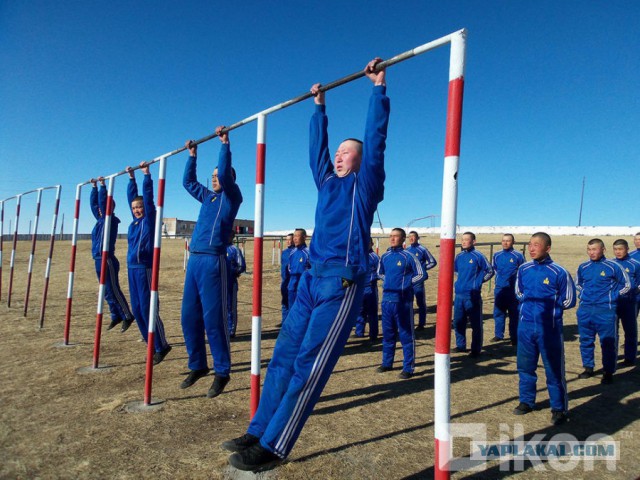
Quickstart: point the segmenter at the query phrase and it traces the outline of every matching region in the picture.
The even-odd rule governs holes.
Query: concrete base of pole
[[[137,401],[129,402],[125,404],[125,411],[129,413],[148,413],[155,412],[161,410],[164,406],[165,400],[151,397],[151,404],[145,405],[143,401]]]
[[[57,342],[59,343],[55,343],[53,346],[57,348],[61,348],[76,347],[80,345],[79,343],[72,343],[66,344],[63,342]]]
[[[114,367],[110,365],[100,365],[96,368],[91,367],[93,366],[82,367],[77,369],[76,371],[79,375],[80,374],[106,373],[112,371]]]

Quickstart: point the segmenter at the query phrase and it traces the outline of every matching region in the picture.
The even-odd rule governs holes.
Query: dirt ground
[[[91,370],[98,286],[88,242],[79,242],[71,331],[71,346],[62,347],[70,247],[69,241],[56,243],[45,325],[40,331],[38,322],[47,245],[42,241],[38,249],[28,317],[22,315],[29,247],[28,242],[19,242],[11,308],[6,307],[9,271],[7,259],[3,266],[0,311],[0,478],[192,479],[253,478],[253,474],[241,474],[227,466],[228,453],[218,446],[222,441],[243,434],[249,420],[251,292],[252,275],[244,275],[240,281],[238,336],[232,342],[233,377],[224,394],[214,400],[205,397],[212,375],[183,391],[178,387],[187,371],[187,357],[179,324],[183,277],[183,241],[163,240],[160,311],[173,351],[154,371],[153,397],[164,401],[156,412],[129,413],[126,405],[143,399],[146,348],[135,326],[123,335],[116,329],[107,332],[108,314],[103,326],[100,368]],[[434,466],[433,392],[435,299],[437,282],[437,267],[428,280],[428,329],[417,333],[416,376],[409,380],[397,379],[399,369],[381,375],[374,371],[381,361],[381,345],[351,338],[321,398],[293,450],[288,463],[257,477],[280,479],[402,479],[432,478]],[[527,439],[536,433],[549,437],[565,431],[582,440],[595,433],[606,433],[619,443],[619,460],[608,468],[606,462],[582,463],[564,472],[549,464],[502,465],[490,460],[480,472],[460,471],[451,476],[456,479],[487,478],[582,478],[633,479],[640,475],[640,414],[640,369],[620,366],[612,386],[602,387],[599,376],[584,381],[576,378],[581,369],[575,308],[565,314],[566,373],[570,397],[570,421],[561,427],[552,427],[544,374],[540,363],[538,403],[541,409],[519,418],[510,413],[517,404],[516,354],[508,342],[493,343],[492,292],[484,288],[485,354],[477,360],[462,354],[451,354],[451,417],[453,424],[482,424],[486,427],[488,443],[499,443],[501,436],[510,438],[521,429]],[[271,265],[271,244],[267,242],[265,257],[262,358],[263,376],[275,341],[280,316],[278,267]],[[551,256],[573,273],[585,256],[586,237],[555,237]],[[120,279],[126,294],[125,241],[119,240],[117,254],[123,265]],[[469,439],[454,440],[454,456],[470,455]],[[438,257],[437,237],[424,237],[423,241]],[[248,269],[252,271],[253,243],[247,242]],[[499,237],[479,236],[478,241],[499,241]],[[610,249],[613,237],[604,238]],[[5,242],[5,260],[9,252]]]

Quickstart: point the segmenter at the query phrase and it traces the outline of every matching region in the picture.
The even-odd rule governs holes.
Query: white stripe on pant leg
[[[219,258],[221,282],[221,292],[222,310],[223,324],[224,328],[227,347],[230,353],[230,333],[228,327],[228,319],[227,317],[228,313],[227,309],[228,293],[228,283],[226,259],[226,254],[220,254]]]
[[[356,283],[348,288],[338,313],[334,319],[330,330],[311,369],[309,377],[299,396],[291,416],[284,428],[279,440],[274,449],[277,451],[284,451],[290,442],[293,434],[308,403],[309,399],[317,384],[320,377],[323,372],[329,355],[335,345],[339,333],[342,329],[351,309],[357,286]]]
[[[156,294],[156,300],[157,302],[155,312],[155,330],[156,338],[159,339],[163,349],[165,349],[168,345],[166,338],[164,327],[161,321],[159,314],[159,300],[157,300],[157,291]],[[151,288],[152,278],[152,269],[145,267],[146,275],[149,289],[150,293],[152,292]],[[153,295],[150,295],[150,299],[153,300]]]
[[[119,294],[119,290],[117,282],[117,275],[111,258],[107,257],[107,265],[109,270],[109,274],[112,291],[115,299],[118,305],[119,305],[123,312],[126,318],[128,312],[130,317],[134,316],[132,315],[126,302]]]

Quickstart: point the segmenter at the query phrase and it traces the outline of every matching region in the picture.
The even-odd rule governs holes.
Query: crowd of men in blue
[[[325,94],[320,84],[311,86],[315,107],[310,124],[310,167],[318,192],[313,241],[308,248],[304,228],[289,235],[281,259],[282,324],[268,368],[259,407],[245,434],[221,444],[232,453],[228,462],[240,470],[260,471],[272,468],[286,460],[316,403],[354,327],[356,337],[364,337],[368,326],[368,340],[378,342],[378,280],[382,280],[382,358],[378,373],[392,371],[397,340],[403,350],[402,379],[412,378],[415,366],[415,332],[426,328],[425,280],[437,261],[412,230],[405,249],[406,231],[395,227],[389,236],[390,248],[379,257],[374,251],[370,231],[375,211],[384,194],[384,157],[390,109],[384,69],[378,70],[379,57],[368,63],[363,72],[373,83],[363,142],[349,137],[339,145],[332,162],[328,142]],[[528,242],[529,262],[513,248],[514,236],[506,233],[491,263],[475,247],[476,239],[472,231],[462,234],[462,251],[455,257],[455,296],[453,325],[457,352],[468,352],[472,358],[481,355],[483,342],[482,285],[495,275],[495,343],[504,340],[507,316],[510,342],[516,347],[520,402],[513,412],[519,416],[535,409],[537,359],[542,356],[551,403],[553,424],[565,422],[568,410],[565,376],[562,322],[563,311],[576,305],[576,286],[579,293],[578,325],[583,368],[580,379],[594,376],[594,343],[597,334],[602,348],[603,384],[611,384],[616,367],[619,318],[625,331],[624,364],[635,364],[637,353],[637,320],[640,283],[640,233],[634,237],[636,250],[631,253],[624,239],[613,242],[614,260],[604,258],[605,244],[598,238],[588,242],[589,261],[579,266],[576,284],[570,274],[550,258],[551,238],[544,232],[535,233]],[[224,126],[215,130],[222,143],[217,168],[213,171],[211,190],[196,180],[197,146],[192,140],[185,143],[190,155],[183,176],[184,189],[202,205],[191,241],[182,302],[181,323],[188,356],[189,373],[179,387],[188,388],[209,373],[205,337],[213,358],[214,380],[206,395],[212,399],[222,393],[230,380],[231,365],[230,340],[236,333],[238,277],[247,269],[242,254],[233,244],[233,223],[243,199],[233,170],[229,136]],[[129,166],[128,198],[133,218],[129,227],[127,260],[132,312],[118,284],[119,264],[114,254],[119,219],[113,215],[104,294],[111,311],[110,329],[120,324],[124,333],[135,320],[146,342],[148,331],[155,216],[152,181],[147,163],[142,162],[143,188],[139,197],[134,172]],[[92,234],[96,272],[100,278],[102,245],[107,196],[103,178],[92,181],[91,208],[97,221]],[[157,315],[154,364],[160,364],[170,351],[161,319]],[[466,325],[471,323],[471,350],[467,350]],[[414,327],[413,299],[418,305],[418,324]]]

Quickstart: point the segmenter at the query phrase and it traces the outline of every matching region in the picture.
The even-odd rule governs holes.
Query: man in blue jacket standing
[[[227,313],[228,327],[230,334],[230,338],[235,338],[237,326],[237,306],[238,284],[238,279],[242,273],[246,272],[246,263],[243,254],[237,246],[233,244],[235,236],[235,232],[231,231],[229,244],[227,247],[227,266],[228,280]]]
[[[634,239],[634,246],[637,248],[629,253],[630,257],[631,257],[639,261],[640,261],[640,232],[639,232],[635,234]]]
[[[156,209],[153,196],[153,184],[147,162],[141,162],[140,166],[144,176],[142,187],[143,196],[139,196],[134,170],[130,167],[126,169],[129,174],[130,180],[127,189],[127,197],[131,207],[133,220],[128,229],[128,250],[127,259],[129,288],[131,304],[138,327],[146,343],[148,343],[149,318],[151,299],[151,284],[154,249],[154,240],[156,216]],[[163,323],[156,309],[153,364],[159,364],[172,349],[166,339]]]
[[[619,264],[604,257],[605,247],[601,239],[596,238],[588,241],[587,252],[590,260],[580,265],[577,274],[577,287],[579,291],[580,304],[577,313],[581,357],[584,370],[578,377],[584,379],[594,375],[594,366],[595,336],[599,336],[602,353],[603,373],[601,383],[606,384],[612,383],[617,361],[617,323],[616,310],[618,297],[627,294],[631,287],[629,277]]]
[[[288,273],[289,277],[288,288],[288,304],[291,308],[295,302],[297,296],[298,286],[303,273],[311,267],[310,260],[310,254],[306,244],[306,238],[307,234],[305,229],[301,228],[297,228],[294,232],[293,240],[294,244],[294,248],[289,256],[288,263]]]
[[[217,397],[224,389],[230,378],[231,365],[229,335],[226,312],[227,308],[228,283],[226,256],[226,249],[235,218],[243,199],[231,163],[231,155],[228,133],[223,132],[223,127],[218,127],[216,131],[222,143],[217,167],[212,174],[212,191],[198,182],[196,174],[197,146],[191,141],[186,142],[190,155],[185,167],[183,186],[196,200],[202,204],[190,244],[190,254],[185,279],[181,317],[181,323],[189,360],[188,364],[190,371],[180,388],[188,388],[209,372],[205,342],[205,330],[213,359],[215,375],[213,383],[207,394],[209,398]]]
[[[355,322],[361,303],[367,271],[370,230],[377,205],[383,198],[385,173],[384,158],[390,103],[386,93],[384,68],[376,72],[376,64],[382,60],[376,58],[365,67],[365,74],[374,84],[367,119],[364,142],[349,138],[341,143],[335,154],[335,166],[331,161],[328,143],[328,120],[325,110],[325,96],[318,83],[311,87],[316,106],[310,125],[310,164],[318,192],[314,234],[310,249],[312,268],[302,275],[295,304],[291,308],[277,340],[267,372],[260,404],[245,435],[223,443],[223,448],[236,452],[229,457],[230,464],[238,469],[256,471],[272,468],[288,456],[314,407],[342,351]]]
[[[426,323],[426,315],[427,311],[426,300],[425,283],[428,278],[427,271],[436,266],[437,262],[434,256],[430,253],[428,249],[419,243],[419,234],[415,231],[409,232],[409,240],[410,244],[405,249],[420,262],[424,275],[421,281],[414,285],[413,289],[415,298],[418,308],[418,314],[419,320],[416,330],[424,330]]]
[[[637,318],[637,299],[640,292],[640,261],[630,257],[628,254],[629,249],[627,240],[619,239],[613,243],[613,249],[615,257],[614,261],[618,263],[628,275],[631,289],[625,294],[618,297],[616,311],[617,317],[622,325],[625,337],[624,344],[624,365],[631,366],[635,364],[637,355],[638,335]]]
[[[281,294],[282,322],[287,317],[289,305],[288,302],[288,286],[289,280],[288,263],[289,257],[295,247],[293,240],[293,233],[289,233],[286,237],[286,248],[282,250],[281,259],[281,281],[280,288]]]
[[[545,232],[537,232],[531,237],[528,249],[532,260],[519,267],[515,287],[517,297],[520,302],[520,324],[518,329],[517,366],[519,377],[519,404],[514,410],[513,414],[522,415],[531,412],[535,406],[537,377],[536,373],[539,357],[542,356],[550,399],[552,414],[551,422],[555,425],[563,423],[567,419],[568,401],[565,374],[565,366],[562,312],[576,305],[576,289],[570,274],[562,267],[554,262],[549,255],[551,248],[551,238]]]
[[[413,286],[421,282],[424,275],[419,259],[401,247],[406,238],[406,232],[400,228],[394,228],[390,235],[390,248],[381,256],[378,271],[379,278],[383,280],[382,321],[383,338],[382,365],[376,370],[380,373],[392,370],[396,344],[399,337],[403,351],[403,369],[399,376],[402,379],[408,379],[413,376],[415,365],[415,341],[413,321]]]
[[[503,250],[495,253],[493,257],[492,266],[496,274],[494,293],[494,319],[495,325],[493,342],[504,340],[506,318],[507,314],[509,318],[509,333],[511,342],[514,347],[517,343],[518,313],[518,301],[515,294],[515,283],[518,269],[525,261],[524,256],[518,251],[514,250],[513,245],[515,241],[513,234],[504,234],[502,237],[502,244]]]
[[[455,331],[457,352],[466,352],[466,332],[467,320],[472,325],[472,336],[470,356],[475,357],[480,356],[483,340],[482,300],[481,293],[482,284],[494,276],[494,272],[486,257],[475,249],[476,238],[473,232],[465,232],[461,239],[462,252],[457,255],[454,262],[454,271],[458,274],[454,286],[455,295],[453,324]]]
[[[380,258],[373,250],[373,239],[371,239],[369,250],[369,263],[367,277],[365,283],[365,289],[363,295],[362,307],[356,321],[354,336],[360,338],[365,337],[365,325],[368,324],[370,341],[377,341],[379,329],[378,326],[378,269]]]
[[[111,321],[107,329],[110,330],[122,322],[121,331],[123,334],[135,320],[119,283],[120,262],[115,255],[115,245],[117,238],[120,219],[112,212],[107,261],[107,270],[105,274],[104,296],[110,309]],[[91,233],[92,239],[92,256],[94,260],[97,277],[100,279],[101,273],[105,218],[107,207],[107,191],[104,176],[97,179],[91,179],[92,187],[90,195],[90,207],[96,221]],[[115,211],[115,201],[112,200],[112,207]],[[101,185],[98,192],[97,184],[98,180]]]

